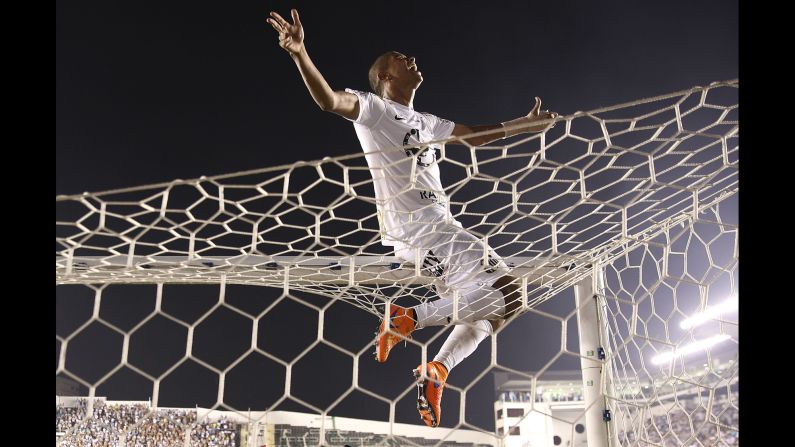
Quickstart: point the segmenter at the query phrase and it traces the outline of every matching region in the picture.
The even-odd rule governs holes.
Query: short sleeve
[[[345,91],[354,94],[358,97],[359,105],[359,114],[356,120],[349,120],[368,127],[374,127],[385,113],[385,105],[382,99],[371,93],[346,88]]]
[[[455,126],[455,123],[428,113],[422,114],[427,118],[433,136],[432,137],[433,140],[442,140],[451,136]]]

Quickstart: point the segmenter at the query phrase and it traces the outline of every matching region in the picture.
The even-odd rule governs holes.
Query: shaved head
[[[386,71],[388,58],[390,55],[395,54],[393,50],[388,52],[384,53],[377,58],[371,66],[368,73],[368,78],[372,89],[378,96],[383,96],[383,81],[377,76],[381,72]]]

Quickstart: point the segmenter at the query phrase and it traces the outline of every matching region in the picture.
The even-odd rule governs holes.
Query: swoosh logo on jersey
[[[406,118],[400,117],[397,115],[395,115],[395,119],[398,120],[403,120]]]

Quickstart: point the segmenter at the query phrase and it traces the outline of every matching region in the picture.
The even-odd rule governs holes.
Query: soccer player
[[[534,106],[528,115],[501,124],[468,126],[414,110],[413,99],[423,79],[415,58],[393,51],[379,55],[368,72],[372,92],[332,90],[308,56],[304,43],[304,32],[297,10],[292,9],[292,24],[273,11],[267,21],[278,33],[279,44],[293,59],[312,97],[322,110],[337,114],[353,122],[373,177],[379,218],[384,230],[382,244],[393,247],[396,256],[408,262],[421,263],[423,273],[434,278],[434,287],[440,299],[408,308],[390,304],[389,318],[381,322],[376,341],[376,361],[385,362],[392,347],[419,328],[449,325],[454,314],[454,292],[458,293],[458,322],[439,352],[432,361],[414,371],[418,384],[418,412],[427,426],[436,427],[440,421],[442,392],[449,372],[521,306],[518,279],[508,274],[508,268],[492,249],[466,230],[451,216],[436,161],[437,147],[426,143],[479,132],[494,131],[481,136],[465,138],[466,143],[477,146],[522,133],[544,132],[558,115],[542,109],[540,98],[536,97]],[[409,182],[414,158],[416,163],[414,187]]]

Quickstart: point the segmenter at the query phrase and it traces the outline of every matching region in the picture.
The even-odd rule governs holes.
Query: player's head
[[[379,56],[372,65],[369,71],[368,76],[372,90],[380,96],[384,96],[388,85],[394,88],[403,89],[414,89],[418,88],[423,79],[420,71],[418,69],[414,57],[410,57],[396,51],[390,51]]]

